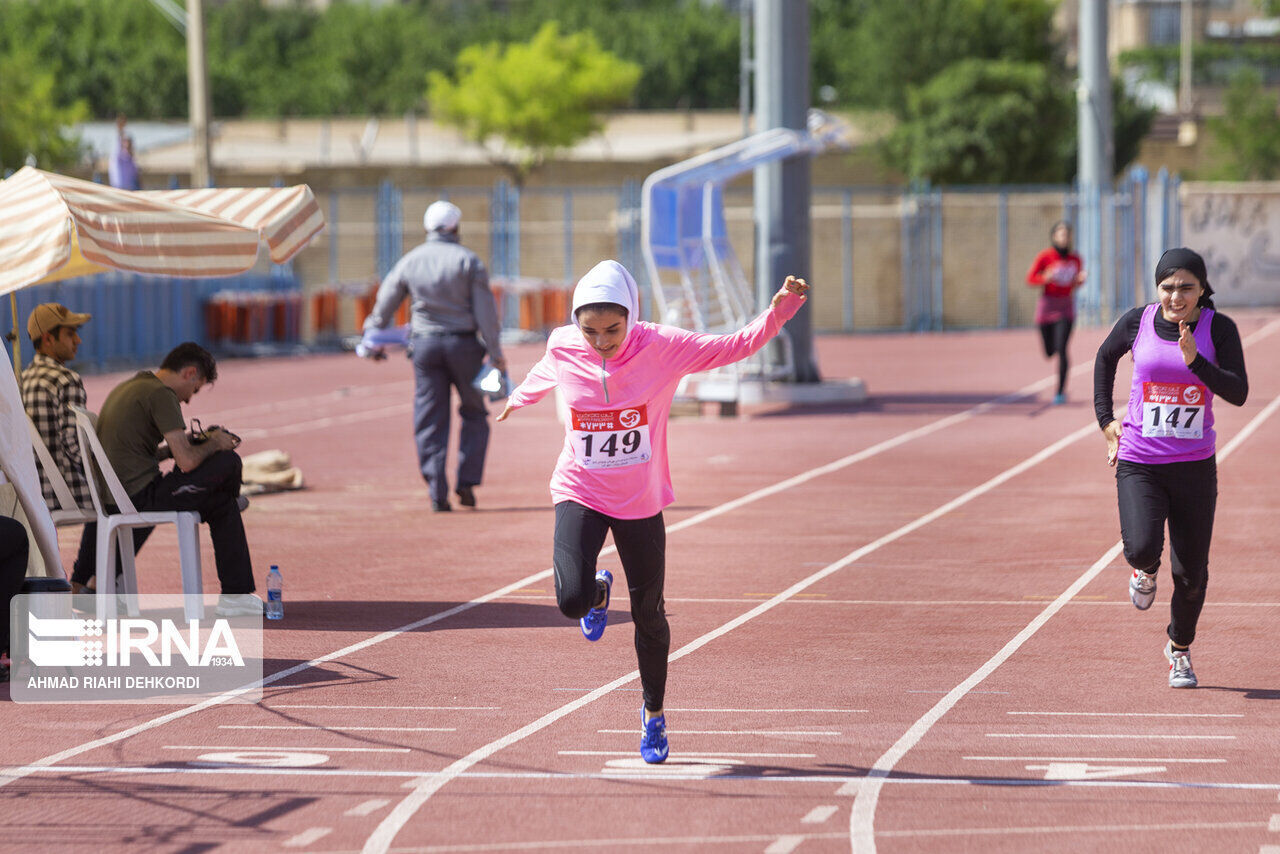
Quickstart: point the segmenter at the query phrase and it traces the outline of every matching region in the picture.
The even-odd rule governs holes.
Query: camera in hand
[[[188,434],[188,438],[192,445],[197,445],[209,440],[213,431],[220,431],[230,436],[233,441],[233,448],[239,446],[241,442],[241,438],[220,425],[213,425],[205,429],[198,419],[193,418],[191,421],[191,428]]]

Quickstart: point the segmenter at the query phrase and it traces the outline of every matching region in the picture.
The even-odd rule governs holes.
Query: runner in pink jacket
[[[676,388],[685,375],[732,364],[759,351],[802,306],[809,285],[789,276],[766,310],[739,332],[726,335],[703,334],[637,320],[639,299],[636,281],[622,265],[613,260],[600,262],[577,283],[572,303],[574,324],[552,330],[545,354],[510,397],[497,422],[559,388],[569,407],[565,441],[550,483],[556,511],[554,563],[557,600],[563,614],[579,621],[587,640],[598,640],[605,629],[612,574],[595,566],[606,536],[611,530],[628,582],[644,700],[641,754],[647,762],[662,762],[668,753],[663,706],[670,636],[664,609],[665,530],[661,511],[674,500],[667,455],[667,420]]]

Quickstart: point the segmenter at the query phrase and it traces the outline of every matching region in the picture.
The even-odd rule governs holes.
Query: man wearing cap
[[[370,333],[386,328],[406,295],[411,299],[412,317],[410,337],[415,374],[414,427],[421,472],[429,488],[433,512],[451,511],[446,463],[450,418],[450,386],[459,390],[461,425],[456,491],[462,506],[475,507],[474,488],[481,483],[489,433],[487,412],[482,392],[472,385],[487,355],[492,365],[505,372],[506,362],[501,350],[497,309],[484,264],[477,255],[459,244],[460,209],[443,199],[430,205],[424,216],[425,242],[407,253],[386,276],[379,288],[374,308],[365,323],[367,345],[360,351],[374,356],[381,352]]]
[[[45,303],[35,307],[28,318],[27,328],[35,350],[34,358],[21,375],[21,390],[24,407],[49,451],[78,506],[89,510],[93,507],[88,485],[84,476],[74,416],[70,409],[71,405],[86,406],[86,392],[80,375],[66,365],[75,359],[81,340],[77,329],[90,320],[92,315],[72,312],[60,303]],[[42,469],[41,480],[44,499],[52,507],[57,507],[58,501],[47,474]]]

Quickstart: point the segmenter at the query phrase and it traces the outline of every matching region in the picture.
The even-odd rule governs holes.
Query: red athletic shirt
[[[1026,281],[1029,286],[1044,287],[1044,295],[1050,297],[1061,297],[1070,296],[1076,284],[1075,278],[1082,268],[1082,259],[1074,253],[1069,253],[1064,257],[1059,254],[1056,248],[1049,247],[1039,253],[1034,260],[1027,274]]]

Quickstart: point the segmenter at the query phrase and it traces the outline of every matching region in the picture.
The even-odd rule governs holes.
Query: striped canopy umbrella
[[[166,276],[197,277],[234,275],[251,269],[257,262],[260,244],[264,243],[274,263],[289,261],[324,225],[322,213],[309,187],[302,185],[284,188],[242,188],[159,191],[128,191],[26,167],[0,183],[0,295],[31,285],[111,269]]]
[[[26,167],[0,183],[0,295],[11,294],[30,285],[109,270],[175,277],[231,276],[254,268],[263,243],[275,263],[288,261],[324,227],[323,216],[309,187],[184,190],[153,192],[127,191]],[[13,374],[0,369],[0,449],[0,469],[15,489],[49,574],[62,575],[53,523],[42,497],[22,406]],[[18,365],[17,314],[15,306],[14,368]]]

